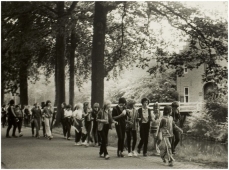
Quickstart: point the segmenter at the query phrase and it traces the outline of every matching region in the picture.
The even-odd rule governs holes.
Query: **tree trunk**
[[[74,81],[75,83],[74,78],[75,80],[74,76],[74,72],[75,58],[75,50],[77,46],[77,40],[75,31],[73,28],[73,31],[71,33],[71,42],[70,53],[69,68],[70,66],[69,70],[70,74],[69,83],[69,103],[72,107],[73,109],[74,105]]]
[[[54,77],[55,87],[55,97],[54,106],[57,106],[58,92],[57,93],[58,88],[57,85],[58,87],[57,78],[57,59],[55,62],[55,73]],[[45,102],[45,101],[44,100],[44,102]]]
[[[5,102],[4,99],[5,101],[5,95],[4,90],[5,86],[3,82],[2,81],[1,88],[1,102],[2,106]]]
[[[96,102],[100,104],[101,108],[103,106],[104,98],[104,57],[105,39],[106,19],[106,17],[107,13],[105,8],[101,3],[101,2],[96,1],[95,4],[95,11],[93,27],[94,27],[92,54],[92,81],[92,94],[91,103],[92,105]]]
[[[20,103],[23,108],[26,105],[28,105],[28,83],[27,78],[28,80],[28,75],[27,64],[25,64],[25,61],[21,63],[21,65],[19,73],[19,77],[20,91]],[[18,104],[17,102],[16,104]]]
[[[60,114],[61,108],[61,103],[64,102],[65,102],[65,30],[65,17],[63,17],[64,11],[64,2],[62,1],[58,1],[57,4],[58,19],[57,22],[57,28],[56,47],[56,59],[57,63],[56,68],[57,78],[56,76],[57,90],[57,109],[56,124],[59,124],[61,116]]]

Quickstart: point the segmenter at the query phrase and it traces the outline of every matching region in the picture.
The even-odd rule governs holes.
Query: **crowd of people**
[[[163,112],[162,116],[160,112],[160,106],[156,102],[152,110],[148,107],[149,101],[146,97],[141,100],[142,107],[137,109],[135,106],[136,102],[133,100],[128,100],[128,103],[125,98],[120,98],[116,107],[111,108],[111,101],[105,101],[103,107],[100,107],[99,103],[94,103],[91,109],[89,102],[77,103],[73,108],[69,105],[63,102],[61,105],[60,117],[63,130],[64,139],[70,140],[71,132],[71,128],[74,128],[75,134],[75,145],[79,146],[81,145],[88,146],[92,145],[100,147],[99,154],[100,158],[110,159],[107,148],[109,136],[109,131],[114,126],[118,137],[117,148],[117,156],[121,158],[126,156],[123,153],[126,142],[128,153],[128,157],[137,156],[142,152],[143,156],[147,156],[147,151],[149,135],[151,132],[154,140],[154,149],[156,153],[161,156],[162,160],[166,163],[166,156],[171,167],[174,160],[173,156],[176,152],[175,149],[180,139],[180,134],[184,132],[180,127],[180,114],[178,108],[179,106],[177,102],[173,102],[171,106],[165,106]],[[4,127],[6,123],[6,116],[8,119],[8,125],[6,133],[6,138],[10,138],[12,137],[8,134],[13,126],[12,138],[22,137],[22,123],[24,117],[24,124],[28,125],[29,114],[31,110],[31,116],[30,120],[33,137],[40,138],[40,126],[43,126],[43,136],[50,140],[53,138],[52,131],[53,120],[55,119],[55,114],[51,102],[49,100],[40,108],[36,102],[30,111],[27,106],[22,110],[19,105],[15,105],[14,100],[10,100],[8,108],[5,104],[2,107],[2,127]],[[140,138],[137,146],[137,133],[139,133]],[[18,136],[15,134],[18,128]],[[35,128],[36,133],[33,132]]]

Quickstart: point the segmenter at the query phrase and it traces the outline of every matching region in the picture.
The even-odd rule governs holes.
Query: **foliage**
[[[192,116],[188,118],[188,129],[190,129],[186,132],[193,134],[191,135],[199,136],[208,137],[208,138],[217,140],[223,142],[227,142],[228,134],[228,121],[227,117],[225,122],[217,122],[211,115],[207,113],[207,110],[206,110],[202,112],[197,112],[192,114]]]

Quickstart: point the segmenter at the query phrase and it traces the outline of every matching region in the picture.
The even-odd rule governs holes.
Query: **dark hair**
[[[124,97],[120,97],[122,98],[119,98],[119,105],[121,103],[126,104],[127,103],[125,98]]]
[[[163,111],[163,115],[165,115],[165,116],[170,114],[172,109],[171,106],[165,106]]]
[[[19,108],[21,106],[17,105],[16,104],[15,108]]]
[[[147,98],[143,98],[141,101],[142,105],[145,101],[147,101],[149,105],[149,99]]]
[[[7,104],[3,104],[2,107],[5,107],[6,105]]]
[[[176,101],[175,101],[170,105],[173,107],[179,107],[179,103]]]
[[[134,100],[129,100],[128,103],[128,108],[133,108],[134,104],[136,104],[136,101]]]
[[[66,108],[71,108],[71,105],[66,105],[65,109]]]
[[[12,99],[13,100],[10,100],[9,104],[12,105],[16,104],[14,103],[16,102]]]
[[[46,101],[46,105],[47,107],[49,102],[50,103],[52,102],[49,100]]]

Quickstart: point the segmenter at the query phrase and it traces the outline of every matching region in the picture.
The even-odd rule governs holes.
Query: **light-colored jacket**
[[[101,120],[105,120],[108,122],[104,123],[106,122],[98,122],[98,131],[102,131],[103,129],[104,124],[109,124],[109,128],[111,129],[112,127],[111,125],[113,121],[110,109],[108,112],[103,111],[105,110],[100,110],[97,115],[96,120],[99,120],[97,119]]]

